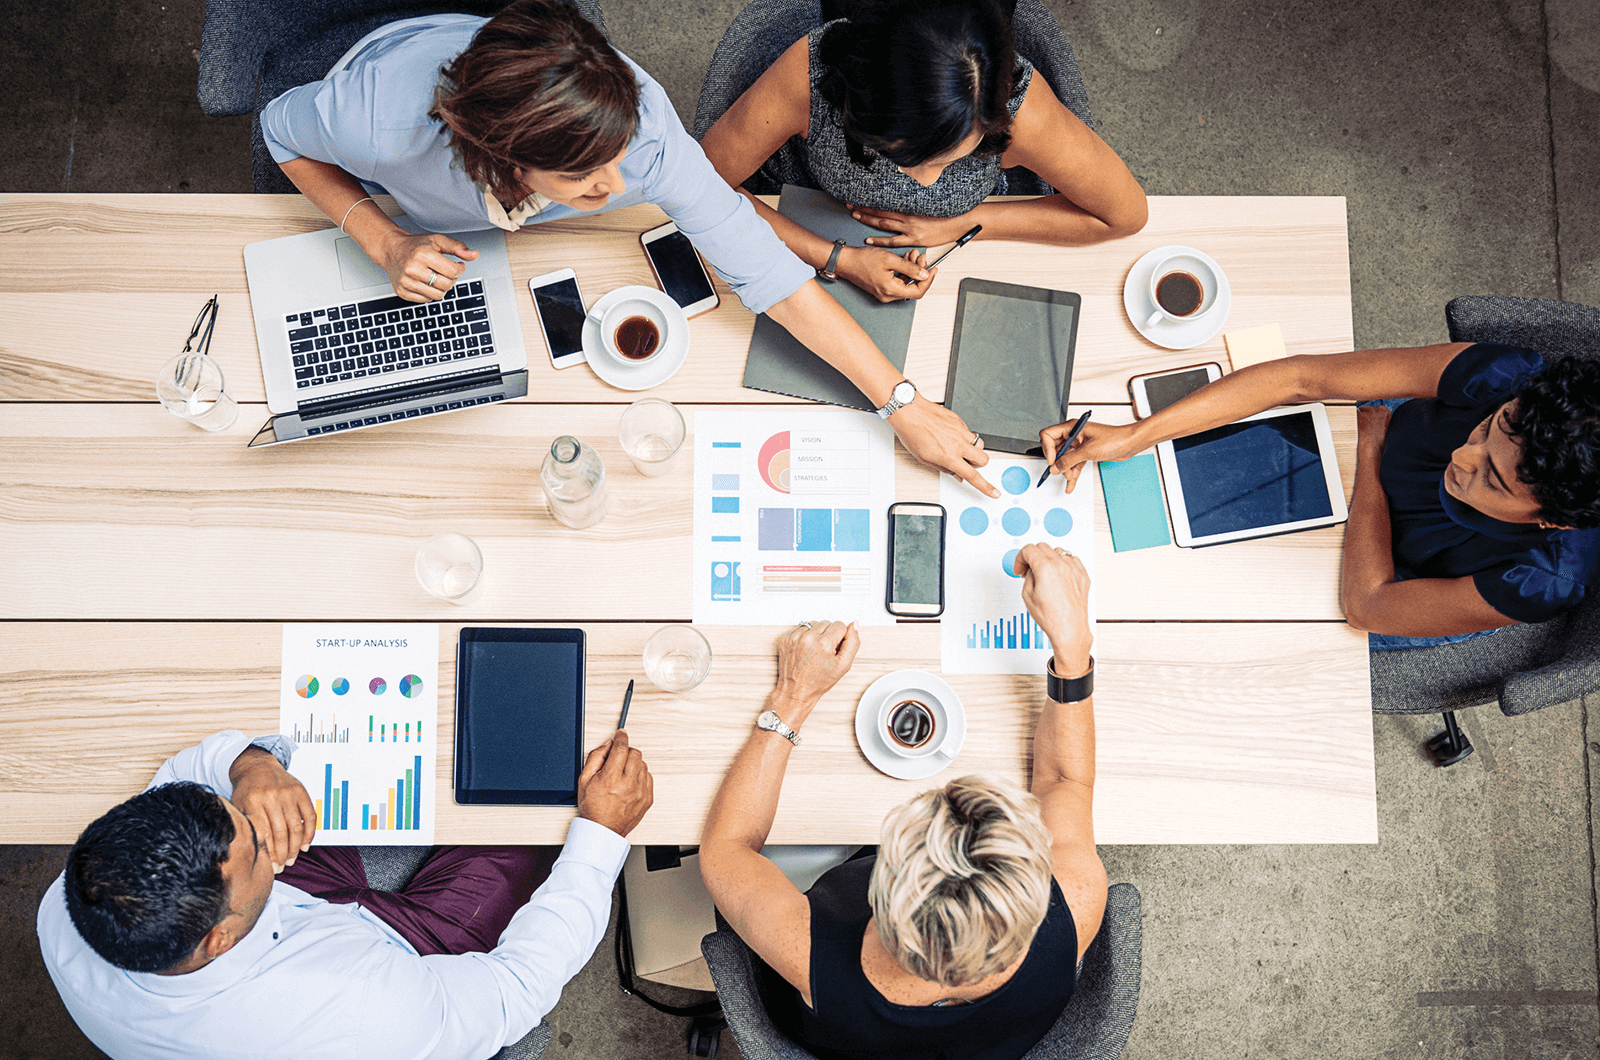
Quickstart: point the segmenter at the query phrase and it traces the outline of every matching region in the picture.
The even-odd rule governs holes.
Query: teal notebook
[[[1098,469],[1106,504],[1114,551],[1121,552],[1171,544],[1166,508],[1154,454],[1145,453],[1123,462],[1099,462]]]

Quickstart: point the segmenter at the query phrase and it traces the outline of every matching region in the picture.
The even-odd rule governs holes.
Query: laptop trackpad
[[[336,240],[335,246],[340,270],[343,289],[347,291],[390,283],[387,273],[373,262],[352,238],[343,237]]]

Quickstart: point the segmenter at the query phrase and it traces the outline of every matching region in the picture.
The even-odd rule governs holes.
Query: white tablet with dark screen
[[[1156,450],[1178,546],[1197,547],[1313,529],[1345,522],[1348,512],[1326,409],[1321,403],[1273,409],[1211,430],[1158,444]]]

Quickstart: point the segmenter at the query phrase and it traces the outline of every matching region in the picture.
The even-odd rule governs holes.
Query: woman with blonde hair
[[[715,796],[699,855],[706,886],[729,924],[781,982],[767,996],[777,1025],[818,1057],[881,1057],[1016,1060],[1045,1035],[1073,994],[1076,967],[1100,927],[1107,896],[1106,876],[1093,840],[1094,738],[1090,644],[1086,614],[1088,576],[1080,561],[1043,544],[1025,546],[1017,560],[1025,605],[1055,646],[1046,701],[1036,730],[1031,792],[994,777],[965,776],[912,798],[885,819],[878,855],[847,862],[825,875],[804,895],[760,851],[772,826],[786,765],[812,708],[850,668],[861,641],[855,626],[829,622],[795,629],[778,641],[778,680],[754,729]]]

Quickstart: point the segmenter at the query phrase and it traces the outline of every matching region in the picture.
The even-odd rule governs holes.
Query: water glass
[[[643,654],[643,663],[646,674],[655,685],[667,692],[680,693],[694,688],[708,676],[712,660],[711,648],[704,636],[690,625],[674,624],[665,626],[655,632],[646,643]]]
[[[157,377],[157,395],[162,405],[174,414],[208,431],[220,431],[231,427],[237,419],[239,405],[226,391],[222,370],[216,361],[203,353],[183,352],[164,363]]]
[[[619,439],[624,450],[643,476],[655,477],[666,471],[682,448],[686,435],[686,426],[681,414],[669,401],[653,398],[647,398],[635,402],[623,412],[619,428]]]
[[[441,533],[428,540],[417,552],[415,562],[416,576],[423,589],[433,596],[457,605],[470,604],[481,595],[483,584],[483,556],[473,539],[458,533]]]

